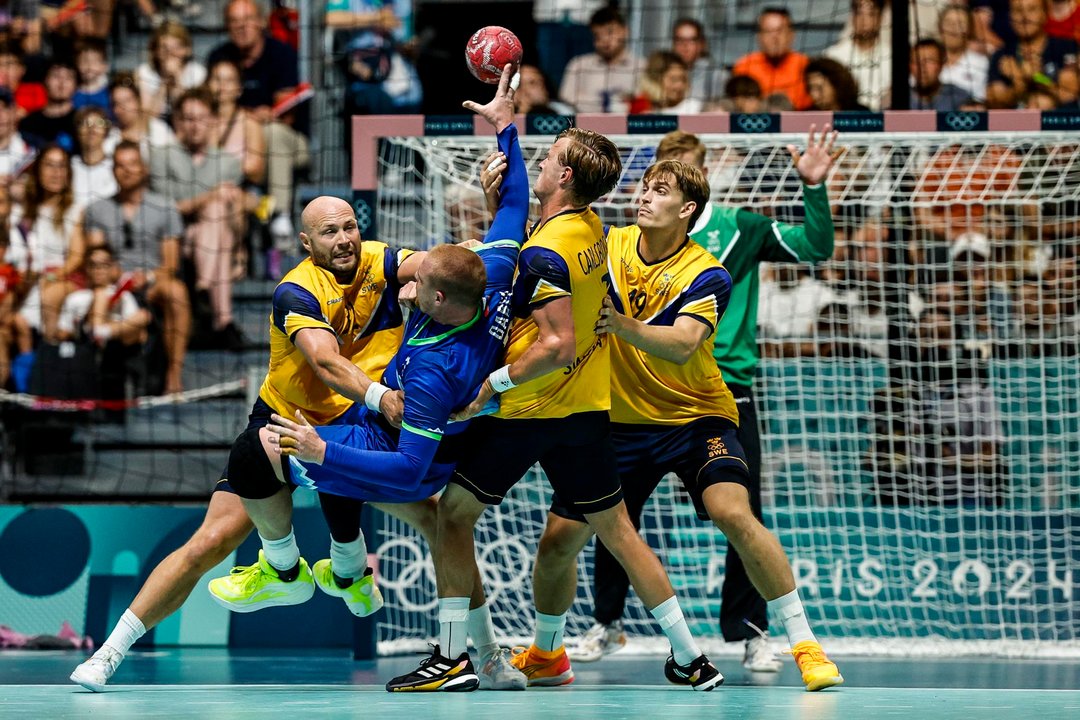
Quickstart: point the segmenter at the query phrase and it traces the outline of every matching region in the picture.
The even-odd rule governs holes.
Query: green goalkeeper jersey
[[[727,309],[717,327],[714,356],[726,382],[751,388],[759,360],[756,339],[759,284],[758,266],[760,262],[818,262],[831,257],[834,245],[834,228],[825,185],[821,184],[813,187],[803,186],[803,202],[805,210],[805,226],[794,226],[780,223],[762,215],[740,208],[709,204],[691,232],[691,238],[703,246],[723,264],[731,276],[733,284]]]

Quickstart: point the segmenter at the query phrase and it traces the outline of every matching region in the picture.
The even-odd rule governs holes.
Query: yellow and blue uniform
[[[642,231],[637,225],[608,231],[608,272],[611,298],[617,311],[652,326],[673,326],[680,317],[689,317],[707,327],[707,337],[683,365],[644,352],[616,335],[611,341],[612,383],[612,440],[630,517],[639,517],[640,508],[665,474],[674,472],[681,478],[701,518],[708,518],[701,498],[705,488],[722,481],[746,484],[746,457],[737,439],[738,415],[736,404],[713,360],[713,337],[729,301],[732,285],[731,275],[711,254],[688,238],[668,257],[648,263],[641,256]],[[556,499],[551,511],[568,518],[583,519],[560,495]]]
[[[349,284],[338,283],[333,273],[317,266],[308,257],[287,274],[275,289],[270,317],[270,358],[268,370],[248,419],[247,431],[268,425],[272,412],[291,419],[298,409],[312,423],[349,423],[367,409],[341,396],[322,382],[293,341],[301,329],[312,328],[332,333],[337,340],[340,354],[349,359],[371,378],[380,378],[401,341],[403,318],[397,299],[401,286],[398,277],[398,265],[411,251],[395,251],[382,242],[364,241],[360,244],[357,272]],[[225,469],[215,489],[232,492]]]
[[[599,512],[617,505],[622,498],[611,442],[607,412],[610,407],[610,343],[595,333],[595,325],[607,290],[606,277],[607,245],[599,218],[588,207],[561,212],[533,229],[520,254],[514,288],[514,322],[505,361],[511,365],[538,339],[538,328],[530,313],[554,300],[570,297],[575,340],[575,358],[565,367],[503,392],[500,398],[500,410],[494,416],[476,419],[467,436],[468,451],[459,463],[453,480],[485,504],[497,504],[534,463],[539,462],[555,492],[583,513]]]
[[[562,212],[534,229],[521,251],[514,288],[515,321],[511,329],[505,362],[510,365],[536,341],[539,329],[531,316],[532,310],[556,299],[571,296],[576,347],[574,359],[563,372],[553,372],[502,393],[498,418],[557,418],[580,412],[609,409],[610,368],[608,344],[593,331],[607,289],[604,281],[607,251],[600,221],[595,213],[586,208]]]
[[[270,324],[270,363],[259,396],[278,414],[292,418],[297,408],[314,424],[327,424],[346,411],[353,402],[339,395],[321,381],[293,341],[300,330],[314,328],[332,333],[337,340],[340,354],[355,363],[370,378],[380,378],[402,338],[402,315],[396,299],[400,286],[397,279],[398,265],[410,251],[394,251],[381,242],[363,241],[361,245],[356,275],[350,284],[339,284],[333,273],[317,266],[308,258],[287,274],[275,289]]]
[[[456,327],[441,325],[419,310],[411,313],[404,332],[404,340],[381,380],[389,388],[404,390],[405,400],[401,433],[390,428],[376,413],[368,413],[346,425],[337,424],[317,429],[327,445],[322,465],[290,460],[293,482],[326,493],[371,501],[408,502],[425,498],[445,487],[457,462],[458,441],[470,422],[450,423],[449,416],[475,398],[483,382],[503,356],[511,323],[511,290],[528,211],[529,194],[527,173],[517,140],[516,126],[511,125],[497,136],[499,145],[509,161],[499,208],[484,244],[476,249],[486,271],[486,286],[482,304],[471,321]]]
[[[685,364],[678,364],[651,355],[616,337],[612,341],[612,376],[611,419],[613,423],[679,425],[704,416],[723,417],[737,424],[738,414],[734,399],[713,359],[713,346],[716,329],[728,301],[732,285],[730,274],[705,249],[689,240],[672,256],[653,263],[642,261],[638,248],[642,230],[635,226],[611,229],[608,234],[610,294],[617,311],[652,326],[672,326],[679,317],[691,317],[708,327],[708,336]]]

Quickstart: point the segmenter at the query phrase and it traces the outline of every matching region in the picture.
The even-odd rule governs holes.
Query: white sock
[[[129,608],[122,615],[112,632],[102,646],[112,648],[123,656],[137,640],[145,634],[146,629],[141,621]]]
[[[467,651],[468,628],[470,599],[466,597],[439,598],[440,646],[440,651],[443,656],[454,660]]]
[[[564,645],[563,636],[566,623],[566,612],[559,615],[549,615],[538,612],[536,614],[534,645],[539,649],[551,653]]]
[[[480,658],[483,658],[493,653],[498,647],[495,636],[489,605],[485,602],[481,607],[469,610],[468,622],[469,634]]]
[[[768,602],[769,608],[780,617],[784,626],[791,646],[804,641],[812,641],[816,642],[816,638],[808,623],[797,589]]]
[[[260,535],[262,546],[267,562],[274,568],[281,571],[288,571],[296,566],[300,556],[292,528],[285,537],[275,540],[270,540]]]
[[[332,539],[330,550],[331,567],[334,574],[343,579],[357,579],[363,576],[367,566],[367,550],[364,536],[362,531],[356,540],[346,543],[340,543]]]
[[[672,597],[651,610],[651,614],[655,618],[671,644],[672,651],[675,662],[680,665],[687,665],[703,654],[690,632],[676,597]]]

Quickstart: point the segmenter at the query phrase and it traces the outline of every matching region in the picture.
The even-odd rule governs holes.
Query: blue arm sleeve
[[[323,464],[328,469],[355,480],[356,488],[385,496],[388,492],[414,493],[421,486],[434,457],[451,412],[447,399],[453,396],[451,380],[435,363],[426,363],[423,368],[412,368],[405,382],[405,409],[397,452],[364,450],[328,441]]]
[[[487,285],[489,289],[507,289],[511,286],[516,265],[517,254],[524,239],[529,207],[529,184],[527,171],[520,148],[516,126],[512,124],[497,135],[499,149],[507,156],[507,169],[505,174],[498,208],[491,227],[485,238],[485,244],[478,250],[487,272]]]

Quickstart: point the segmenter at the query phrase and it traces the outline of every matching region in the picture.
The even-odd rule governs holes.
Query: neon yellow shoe
[[[574,675],[569,658],[563,645],[551,652],[542,651],[534,645],[527,649],[523,647],[516,647],[512,649],[511,664],[523,673],[528,679],[528,686],[559,686],[569,684],[574,681]]]
[[[275,606],[298,605],[308,600],[314,595],[314,583],[309,567],[302,557],[299,561],[300,570],[297,579],[291,582],[281,581],[276,570],[266,561],[264,554],[260,549],[257,563],[249,566],[235,566],[229,575],[213,579],[207,584],[214,601],[234,612],[247,613]]]
[[[814,641],[803,641],[795,645],[790,651],[802,674],[802,678],[807,690],[811,692],[817,691],[842,684],[844,680],[836,665],[827,658],[820,644]]]
[[[381,593],[375,584],[371,568],[367,568],[364,575],[346,588],[340,588],[334,580],[330,559],[323,559],[315,563],[312,569],[314,580],[319,589],[329,595],[342,598],[352,614],[358,617],[366,617],[376,612],[382,608],[384,603]]]

